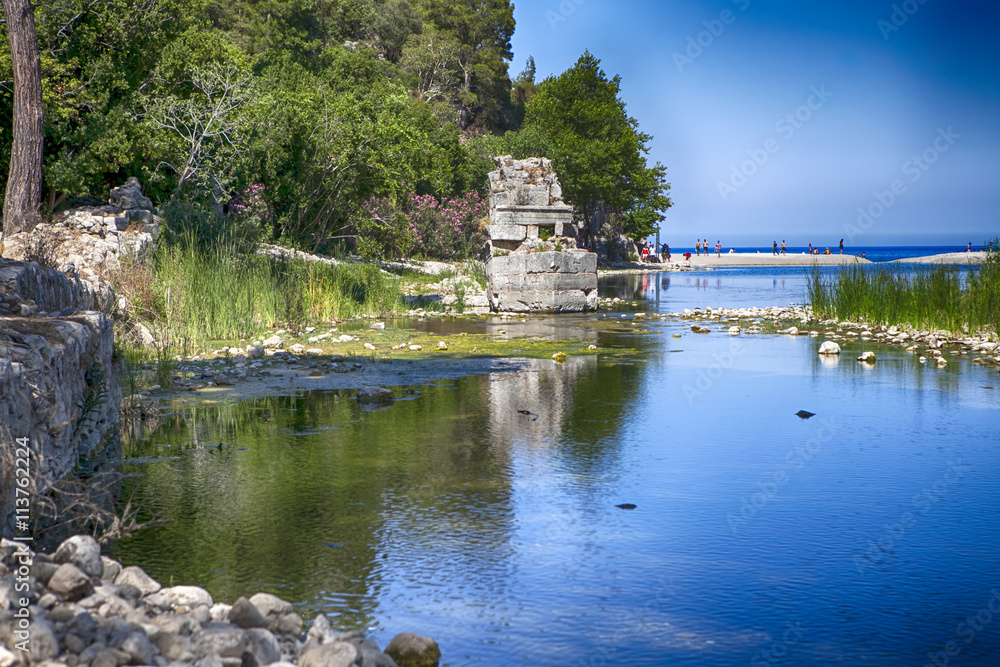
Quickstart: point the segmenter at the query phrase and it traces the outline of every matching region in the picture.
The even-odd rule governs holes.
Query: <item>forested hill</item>
[[[637,236],[651,231],[669,205],[664,167],[645,164],[650,138],[638,131],[619,97],[617,78],[608,79],[588,52],[565,74],[536,83],[532,60],[519,75],[511,75],[511,40],[515,27],[511,0],[42,0],[34,7],[42,69],[45,124],[42,216],[93,197],[100,199],[129,176],[137,176],[158,206],[184,204],[218,212],[253,209],[263,236],[319,250],[337,238],[356,234],[376,202],[403,210],[426,194],[442,200],[484,191],[492,154],[545,154],[555,159],[568,200],[584,213],[600,202]],[[10,54],[6,48],[0,58],[1,163],[9,163],[13,91]]]

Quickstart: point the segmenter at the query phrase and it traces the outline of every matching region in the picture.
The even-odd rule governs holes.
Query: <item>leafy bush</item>
[[[415,241],[415,236],[412,232],[409,217],[386,198],[371,198],[365,204],[361,213],[355,218],[354,223],[357,234],[357,251],[364,258],[376,258],[391,259],[407,257]]]
[[[482,225],[486,212],[486,204],[477,192],[470,192],[460,198],[438,200],[430,195],[407,194],[395,205],[385,198],[372,198],[367,201],[362,212],[354,219],[359,255],[370,258],[400,258],[412,255],[427,259],[460,260],[476,256],[486,240]]]
[[[476,256],[486,240],[479,222],[486,216],[487,205],[477,192],[471,192],[459,199],[445,199],[440,202],[430,195],[412,197],[409,216],[412,230],[416,236],[418,252],[428,259],[458,260]]]

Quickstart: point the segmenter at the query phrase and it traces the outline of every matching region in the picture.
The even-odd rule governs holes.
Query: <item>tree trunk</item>
[[[40,65],[33,11],[28,0],[3,0],[12,59],[14,87],[13,120],[13,142],[3,210],[3,234],[9,234],[32,229],[40,220],[39,208],[41,201],[43,142],[43,115]]]

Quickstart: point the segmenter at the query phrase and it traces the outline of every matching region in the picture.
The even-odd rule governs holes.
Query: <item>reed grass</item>
[[[815,314],[822,317],[866,322],[875,325],[909,325],[919,328],[943,329],[955,333],[997,333],[1000,329],[1000,252],[990,251],[984,264],[970,267],[964,278],[959,268],[948,266],[910,268],[878,266],[874,267],[848,266],[831,276],[824,276],[817,267],[813,269],[808,282],[808,296]]]
[[[154,260],[154,275],[163,295],[161,318],[174,340],[201,342],[212,340],[250,338],[265,329],[281,325],[294,326],[303,323],[346,319],[357,316],[385,316],[396,312],[402,307],[400,281],[370,264],[344,261],[336,265],[311,263],[295,258],[275,258],[245,250],[238,244],[219,239],[206,243],[191,242],[161,246]]]

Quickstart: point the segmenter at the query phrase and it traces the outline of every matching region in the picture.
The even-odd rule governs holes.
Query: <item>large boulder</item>
[[[399,667],[437,667],[441,657],[441,652],[436,641],[431,638],[405,632],[395,635],[384,651],[396,662]]]

